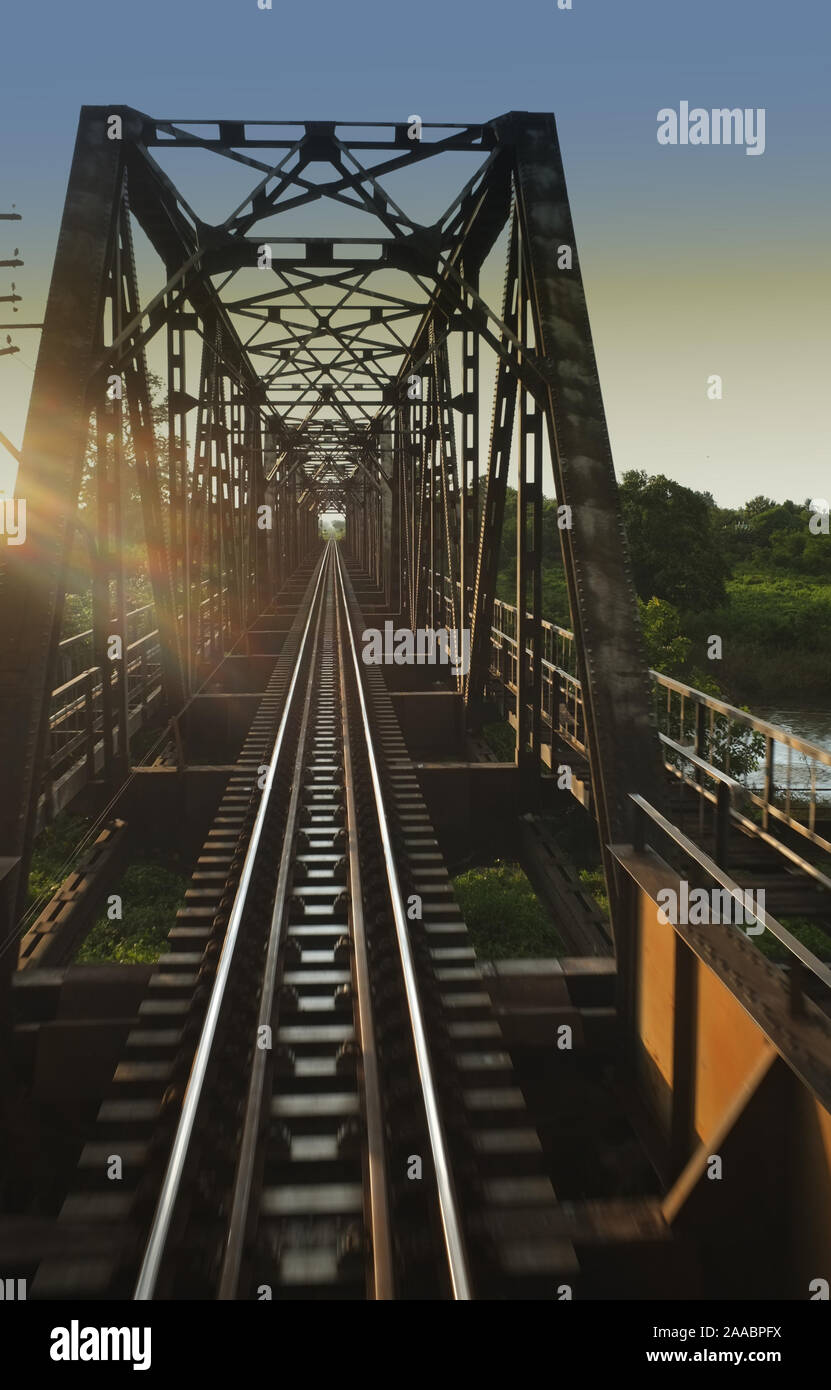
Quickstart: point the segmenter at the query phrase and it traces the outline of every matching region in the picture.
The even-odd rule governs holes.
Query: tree
[[[750,499],[745,505],[743,510],[748,518],[754,517],[770,510],[776,506],[775,501],[760,494]]]
[[[689,657],[691,642],[682,632],[680,619],[677,609],[670,603],[652,596],[648,602],[639,601],[642,627],[648,664],[651,668],[668,675],[680,677],[685,669]]]
[[[661,474],[651,478],[644,472],[632,470],[624,474],[619,490],[637,591],[644,601],[654,597],[665,600],[682,611],[720,608],[728,602],[725,582],[730,573],[715,518],[716,512],[707,496],[684,487]]]

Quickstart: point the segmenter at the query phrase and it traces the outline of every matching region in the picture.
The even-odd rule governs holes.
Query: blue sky
[[[828,413],[829,352],[829,17],[825,7],[793,0],[703,0],[691,7],[648,0],[573,0],[572,11],[560,11],[553,0],[518,0],[511,5],[450,0],[394,5],[373,0],[257,8],[256,0],[144,0],[136,7],[81,0],[70,6],[49,1],[4,14],[4,81],[0,97],[0,211],[16,204],[22,224],[0,223],[0,259],[18,245],[27,265],[17,272],[0,271],[4,294],[13,277],[23,298],[18,319],[40,319],[48,283],[80,105],[127,103],[161,117],[325,118],[399,120],[416,111],[426,121],[481,120],[510,109],[553,110],[557,116],[616,467],[662,471],[733,504],[761,491],[780,498],[831,495]],[[753,159],[740,148],[660,147],[656,140],[657,111],[685,100],[698,107],[765,107],[766,153]],[[0,358],[0,429],[19,444],[39,335],[15,333],[20,355]],[[706,380],[714,372],[724,377],[724,400],[707,401]]]

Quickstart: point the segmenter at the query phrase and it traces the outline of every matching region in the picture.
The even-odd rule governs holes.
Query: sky
[[[19,247],[25,266],[0,272],[0,295],[22,294],[17,314],[0,302],[0,323],[39,321],[43,314],[80,106],[126,103],[160,118],[406,120],[479,122],[509,110],[554,111],[557,121],[616,469],[642,468],[712,492],[721,505],[737,505],[760,492],[777,499],[831,496],[829,433],[829,203],[831,10],[802,0],[701,0],[693,6],[647,0],[576,0],[564,11],[555,0],[421,0],[415,5],[373,0],[259,8],[256,0],[142,0],[136,7],[105,0],[44,1],[6,11],[0,114],[0,211],[19,211],[21,223],[0,222],[0,261]],[[765,153],[750,156],[741,146],[658,144],[658,111],[689,107],[765,109]],[[0,430],[19,446],[40,336],[33,330],[12,332],[19,354],[0,357]],[[0,491],[9,490],[15,463],[0,445]],[[708,399],[708,377],[722,377],[722,400]]]

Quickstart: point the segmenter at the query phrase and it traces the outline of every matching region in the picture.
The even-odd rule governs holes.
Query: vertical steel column
[[[209,539],[208,550],[210,550],[212,443],[212,420],[214,381],[216,356],[211,347],[210,337],[215,335],[215,328],[206,322],[201,367],[194,450],[194,460],[188,533],[188,574],[191,597],[189,609],[190,627],[188,634],[188,662],[191,669],[189,688],[193,689],[202,682],[205,657],[205,611],[202,604],[204,590],[203,577],[206,533]]]
[[[542,676],[541,576],[542,498],[542,419],[532,394],[524,384],[519,389],[519,418],[517,512],[517,584],[516,599],[517,621],[517,729],[516,762],[522,767],[526,784],[538,781],[541,771],[540,755]],[[518,335],[524,347],[528,349],[531,329],[527,277],[521,232],[518,238]]]
[[[203,600],[207,626],[207,657],[211,666],[215,665],[218,653],[218,628],[221,622],[221,599],[218,592],[218,586],[222,580],[221,558],[220,550],[221,542],[219,473],[218,458],[218,397],[221,377],[217,370],[214,380],[214,393],[212,397],[208,429],[208,492],[207,515],[208,524],[206,528],[207,544],[204,549],[203,575],[207,571],[205,582],[207,590]],[[219,578],[216,571],[217,558],[220,564]]]
[[[416,496],[420,494],[420,481],[418,473],[421,456],[421,446],[418,425],[420,407],[411,402],[408,408],[408,427],[406,441],[408,464],[409,492],[409,528],[410,546],[409,550],[410,598],[409,626],[413,629],[417,624],[417,610],[420,560],[420,531],[416,526],[417,508]]]
[[[415,410],[419,468],[415,555],[415,598],[412,627],[425,626],[428,607],[423,598],[424,582],[424,567],[425,515],[427,501],[428,461],[430,448],[428,423],[425,417],[425,408],[423,399],[419,398]]]
[[[123,401],[120,393],[112,402],[113,479],[112,487],[116,630],[120,640],[120,654],[113,663],[116,672],[118,704],[118,749],[115,767],[119,780],[126,778],[129,768],[129,695],[127,611],[125,573],[125,547],[124,520],[126,485],[123,439]],[[123,294],[122,227],[128,215],[122,198],[119,221],[114,240],[111,316],[113,341],[120,337],[123,325]]]
[[[429,522],[428,539],[428,579],[429,589],[427,611],[427,626],[435,629],[436,623],[436,445],[438,445],[438,428],[436,428],[436,413],[438,406],[435,390],[435,377],[431,370],[427,379],[427,441],[427,497]]]
[[[130,344],[122,356],[135,468],[139,488],[148,567],[155,609],[155,622],[159,635],[164,696],[168,715],[177,713],[184,701],[184,685],[177,599],[176,566],[171,554],[177,523],[181,523],[182,515],[171,510],[171,522],[166,536],[164,523],[157,447],[146,361],[143,347]],[[134,321],[140,310],[126,187],[121,224],[122,264],[121,322]],[[169,479],[171,504],[177,481],[172,441],[169,456]],[[168,332],[167,345],[170,353],[170,336]]]
[[[188,481],[186,425],[187,410],[185,336],[181,317],[170,314],[166,327],[167,372],[168,487],[170,513],[169,536],[174,609],[183,659],[183,695],[190,696],[190,654],[188,636],[190,629],[190,591],[188,571]]]
[[[236,390],[234,380],[228,379],[228,397],[227,402],[224,387],[226,379],[223,375],[223,388],[219,401],[220,414],[218,447],[219,491],[219,568],[217,582],[220,604],[222,643],[221,657],[227,651],[241,632],[243,607],[243,583],[239,539],[242,517],[236,501],[238,489],[234,426]],[[223,591],[227,587],[227,596]]]
[[[528,458],[525,416],[527,392],[524,386],[520,386],[518,393],[519,417],[518,442],[518,479],[516,505],[516,698],[516,736],[515,763],[527,771],[538,754],[529,748],[530,728],[528,701],[529,690],[527,644],[529,627],[527,605],[529,572],[532,560],[526,537],[528,497]],[[521,231],[517,237],[517,326],[519,339],[525,346],[527,327],[527,301]],[[522,353],[518,353],[518,361],[522,360]]]
[[[248,398],[245,409],[246,433],[246,463],[250,505],[250,564],[252,572],[249,614],[247,620],[249,625],[269,602],[273,592],[273,576],[270,572],[269,535],[273,535],[275,520],[274,512],[261,513],[260,508],[267,505],[273,508],[273,499],[268,495],[265,478],[262,425],[257,404]],[[265,523],[270,517],[272,530],[268,530]]]
[[[531,699],[532,705],[531,740],[534,753],[534,775],[538,780],[542,771],[541,755],[542,732],[543,666],[544,647],[543,634],[542,563],[543,482],[543,415],[535,398],[526,392],[524,423],[527,450],[533,454],[533,482],[530,486],[532,507],[532,614],[530,628],[532,659]]]
[[[442,624],[446,619],[445,583],[449,592],[450,612],[450,626],[455,633],[464,625],[464,606],[456,588],[456,580],[460,570],[460,536],[459,485],[449,363],[446,344],[443,342],[438,350],[437,370],[438,410],[442,513],[444,529],[445,561],[440,592],[442,596]],[[461,689],[463,679],[460,675],[458,683]]]
[[[635,590],[630,569],[616,481],[554,117],[509,116],[497,124],[500,135],[514,142],[516,197],[530,277],[536,351],[558,502],[571,508],[571,528],[560,531],[567,584],[580,665],[593,786],[602,846],[630,836],[630,792],[638,791],[659,808],[664,803],[664,780],[658,738],[649,716],[649,685]],[[603,849],[614,926],[619,888],[615,867]]]
[[[236,593],[235,601],[236,618],[232,628],[232,641],[236,639],[244,626],[248,607],[248,585],[247,562],[248,518],[244,503],[244,493],[242,473],[243,442],[242,438],[240,389],[237,382],[232,380],[230,398],[230,433],[228,447],[228,501],[230,528],[235,555]]]
[[[379,454],[382,473],[389,479],[389,485],[381,478],[382,491],[381,499],[383,535],[382,550],[384,595],[386,604],[392,612],[398,612],[400,605],[400,535],[398,511],[399,486],[398,479],[397,452],[393,447],[392,429],[393,425],[392,416],[382,417],[379,439]]]
[[[399,552],[401,570],[399,610],[403,618],[405,613],[412,615],[412,537],[411,528],[412,506],[412,445],[410,424],[411,410],[408,406],[401,405],[395,411],[394,449],[399,492],[398,527],[400,537]]]
[[[112,788],[126,776],[125,729],[127,714],[126,687],[126,610],[124,582],[122,401],[123,375],[100,375],[95,384],[95,453],[93,467],[96,504],[96,539],[92,585],[93,654],[101,679],[101,706],[104,779]],[[106,292],[109,303],[110,329],[114,339],[120,331],[121,273],[119,218],[113,232]],[[106,346],[103,320],[98,343],[102,356]],[[118,646],[111,645],[111,638],[118,639]]]
[[[109,783],[113,782],[114,762],[112,692],[108,645],[111,621],[109,576],[109,493],[107,433],[105,419],[105,390],[102,384],[98,390],[98,399],[95,409],[95,465],[94,469],[96,520],[96,540],[92,579],[92,640],[93,662],[98,669],[101,681],[101,726],[104,780]]]
[[[16,913],[23,905],[48,735],[49,697],[53,688],[64,601],[65,575],[88,435],[90,408],[86,390],[100,349],[100,329],[123,170],[123,142],[108,139],[107,122],[112,109],[83,107],[57,246],[15,491],[28,505],[28,536],[24,545],[0,548],[0,760],[3,771],[3,793],[0,797],[0,854],[5,870],[0,941],[10,939]],[[0,953],[0,1020],[7,1018],[5,986],[17,955],[13,947]],[[138,123],[121,108],[127,136]]]
[[[431,470],[431,617],[430,626],[435,629],[444,625],[444,592],[446,565],[446,555],[443,501],[444,487],[443,451],[444,445],[442,429],[443,404],[439,378],[438,352],[435,343],[435,330],[431,323],[430,336],[433,343],[431,357],[430,388],[432,401],[431,424],[432,443],[431,448],[432,465]]]
[[[478,529],[479,416],[479,335],[475,329],[467,325],[464,330],[462,342],[462,475],[460,509],[460,581],[462,626],[470,627]],[[478,290],[479,275],[478,268],[472,268],[465,276],[472,289]],[[474,303],[472,295],[465,295],[466,306],[472,311]]]
[[[518,380],[512,366],[517,349],[503,334],[502,352],[497,365],[486,488],[480,526],[471,632],[471,663],[465,687],[466,705],[474,711],[485,689],[489,665],[491,628],[512,443]],[[512,334],[516,335],[518,324],[518,231],[516,217],[512,214],[505,281],[503,321]]]

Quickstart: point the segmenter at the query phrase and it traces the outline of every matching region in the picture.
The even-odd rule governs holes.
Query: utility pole
[[[19,257],[19,248],[15,247],[12,259],[0,259],[0,268],[12,268],[21,267],[24,263]],[[5,356],[17,353],[21,349],[12,343],[11,335],[7,332],[4,346],[0,346],[0,356]],[[0,295],[0,302],[11,302],[14,306],[12,312],[17,313],[16,305],[22,297],[15,293],[16,286],[12,281],[11,286],[11,295]],[[0,441],[19,463],[20,453],[6,436],[0,432]],[[21,215],[14,211],[9,212],[0,212],[0,221],[21,221]],[[2,324],[0,328],[12,328],[18,325]]]

